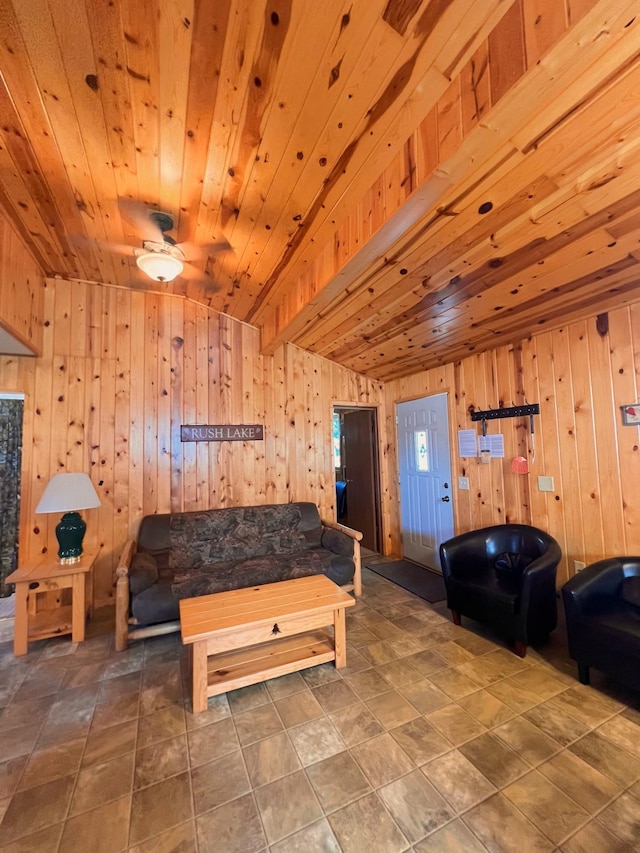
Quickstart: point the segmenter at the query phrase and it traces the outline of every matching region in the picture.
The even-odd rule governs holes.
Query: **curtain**
[[[23,406],[23,399],[0,399],[0,597],[7,597],[13,592],[13,585],[5,585],[5,578],[17,568],[19,523]]]

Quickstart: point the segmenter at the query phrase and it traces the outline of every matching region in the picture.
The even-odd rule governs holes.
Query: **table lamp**
[[[52,476],[35,510],[36,514],[59,512],[65,513],[55,529],[59,546],[58,555],[60,564],[71,564],[79,562],[82,554],[82,543],[86,528],[86,524],[77,510],[101,507],[101,502],[87,473],[60,473]]]

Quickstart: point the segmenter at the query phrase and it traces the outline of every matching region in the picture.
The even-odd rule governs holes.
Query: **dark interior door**
[[[378,525],[374,412],[370,410],[344,412],[342,424],[344,463],[347,484],[346,491],[347,516],[346,525],[363,533],[362,546],[372,550],[379,551]]]

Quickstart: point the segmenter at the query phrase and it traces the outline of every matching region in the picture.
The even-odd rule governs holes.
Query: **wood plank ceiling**
[[[179,294],[261,328],[264,353],[286,339],[374,378],[387,379],[403,376],[640,297],[640,23],[637,0],[110,0],[0,0],[0,202],[47,274]],[[136,267],[134,252],[146,235],[147,210],[169,211],[190,262],[172,283],[154,283]]]

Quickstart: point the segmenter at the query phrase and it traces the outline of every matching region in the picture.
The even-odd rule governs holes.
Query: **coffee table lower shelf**
[[[333,636],[324,631],[320,630],[277,639],[261,644],[215,655],[208,658],[207,671],[207,696],[211,697],[233,690],[324,663],[334,661],[336,657]]]

